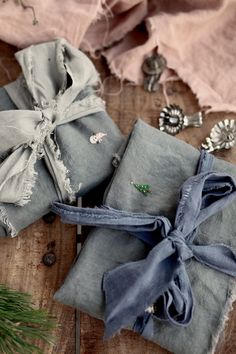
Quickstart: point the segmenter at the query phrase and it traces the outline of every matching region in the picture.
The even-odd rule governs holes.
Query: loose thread
[[[162,89],[166,104],[166,106],[169,106],[170,105],[170,101],[168,97],[166,88],[166,84],[164,81],[162,84]]]
[[[120,94],[123,90],[124,87],[130,86],[134,86],[134,84],[130,82],[126,82],[126,84],[123,79],[119,79],[119,82],[120,86],[118,91],[116,92],[106,92],[105,85],[106,81],[110,80],[111,79],[116,79],[118,78],[114,75],[108,75],[101,83],[100,81],[100,85],[96,92],[100,94],[102,97],[103,95],[110,96],[116,96]]]

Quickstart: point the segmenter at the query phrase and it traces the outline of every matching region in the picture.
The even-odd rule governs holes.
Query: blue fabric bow
[[[147,338],[152,338],[153,316],[179,326],[185,326],[190,323],[193,311],[193,298],[190,281],[185,268],[185,262],[192,258],[205,265],[231,276],[236,276],[236,256],[229,246],[222,244],[197,245],[193,243],[199,225],[213,215],[221,210],[236,198],[236,186],[234,181],[229,175],[212,172],[203,172],[188,179],[181,188],[180,199],[176,214],[174,225],[165,217],[138,213],[134,213],[117,210],[108,207],[96,208],[81,208],[55,203],[52,210],[61,216],[64,222],[83,224],[127,231],[150,245],[152,248],[145,259],[124,264],[104,274],[103,285],[106,301],[105,321],[106,325],[105,338],[112,336],[117,331],[134,323],[134,329]],[[154,303],[155,312],[152,312]]]

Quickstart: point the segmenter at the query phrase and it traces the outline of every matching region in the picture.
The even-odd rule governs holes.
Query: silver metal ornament
[[[235,146],[236,144],[236,120],[232,120],[226,119],[223,121],[221,121],[216,124],[212,129],[210,133],[210,137],[207,137],[205,143],[202,144],[202,149],[203,147],[206,151],[211,152],[217,150],[225,149],[229,149]]]
[[[164,57],[161,55],[156,53],[148,57],[144,60],[142,67],[142,70],[144,74],[144,89],[149,92],[154,92],[158,90],[159,86],[159,80],[162,73],[166,67],[166,61]]]
[[[201,127],[203,123],[203,117],[202,112],[198,112],[190,116],[185,115],[183,111],[178,105],[173,104],[162,108],[164,109],[160,112],[159,123],[159,128],[160,130],[172,135],[176,135],[177,134],[182,130],[187,127]]]
[[[149,75],[156,75],[161,74],[166,66],[166,61],[164,57],[161,55],[156,53],[151,56],[146,58],[143,63],[142,68],[144,74]]]

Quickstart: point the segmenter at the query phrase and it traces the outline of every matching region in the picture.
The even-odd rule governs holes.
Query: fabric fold
[[[95,57],[100,54],[106,58],[111,72],[123,81],[128,80],[135,84],[142,85],[144,79],[141,67],[145,58],[155,52],[161,54],[167,59],[167,69],[161,78],[161,83],[178,77],[188,84],[198,99],[200,106],[206,108],[210,111],[236,111],[235,100],[235,60],[236,50],[234,33],[236,29],[235,19],[236,9],[236,4],[234,0],[176,0],[172,2],[161,0],[96,0],[78,1],[72,0],[66,3],[62,0],[48,0],[43,5],[36,0],[29,0],[30,9],[24,11],[21,5],[10,1],[3,1],[0,5],[0,34],[1,40],[21,48],[34,44],[51,40],[60,37],[65,37],[71,44],[88,52]],[[32,8],[34,9],[38,21],[36,25],[32,25]]]

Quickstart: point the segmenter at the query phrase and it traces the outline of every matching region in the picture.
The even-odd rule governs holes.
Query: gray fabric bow
[[[73,199],[74,195],[70,182],[67,169],[60,157],[60,150],[54,136],[54,131],[58,125],[63,125],[88,114],[104,110],[103,100],[93,94],[80,100],[76,98],[83,89],[95,85],[99,79],[95,68],[88,58],[81,52],[70,45],[63,38],[52,42],[33,46],[15,53],[23,73],[17,81],[5,87],[12,100],[18,109],[0,112],[0,155],[3,161],[0,165],[0,202],[13,203],[21,206],[29,202],[33,187],[36,182],[37,176],[34,167],[37,160],[43,157],[54,182],[60,200]]]
[[[114,269],[104,274],[103,285],[106,301],[105,320],[106,326],[105,337],[109,337],[122,328],[134,323],[134,329],[149,339],[152,337],[152,329],[153,315],[162,320],[167,320],[174,325],[187,326],[191,320],[194,305],[191,286],[185,266],[185,262],[193,258],[199,262],[216,270],[236,277],[236,256],[229,246],[222,244],[198,245],[193,242],[196,235],[198,226],[214,214],[221,210],[236,198],[236,186],[234,181],[230,176],[213,172],[203,172],[195,176],[189,178],[182,187],[174,225],[165,217],[117,210],[108,207],[91,209],[78,208],[58,203],[54,204],[53,211],[60,215],[65,222],[97,226],[120,230],[125,230],[147,243],[152,247],[146,259],[121,265]]]

